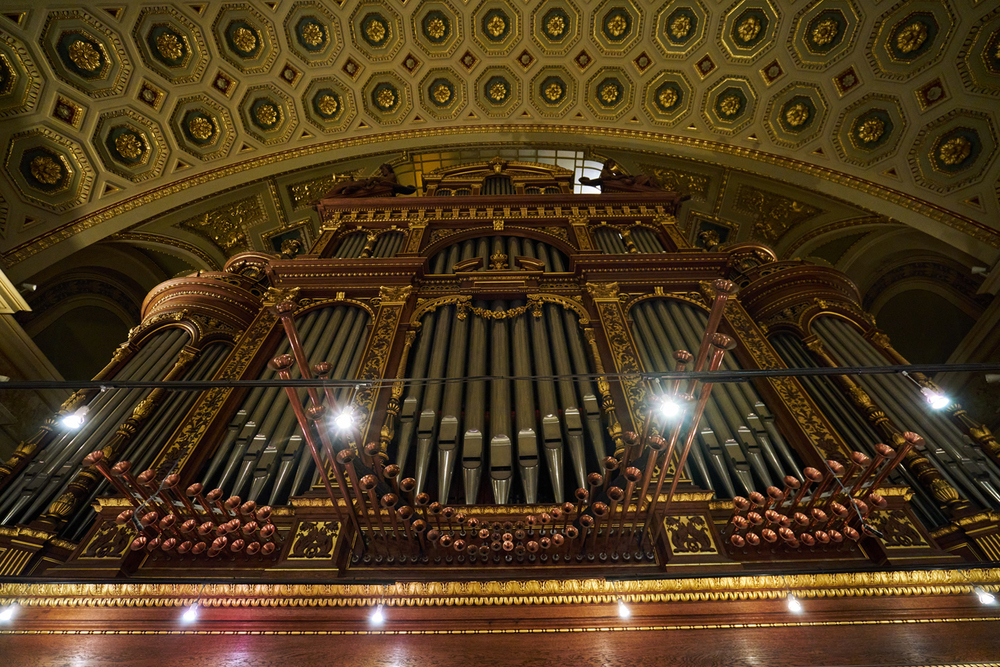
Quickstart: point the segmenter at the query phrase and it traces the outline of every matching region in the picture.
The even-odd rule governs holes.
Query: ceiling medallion
[[[6,55],[0,52],[0,96],[9,95],[13,89],[17,80],[17,76],[14,71]]]
[[[508,98],[510,94],[510,84],[503,76],[495,76],[488,79],[485,84],[484,89],[486,95],[492,104],[497,105],[502,105]]]
[[[808,128],[816,114],[816,111],[811,99],[805,96],[797,96],[788,101],[782,108],[779,116],[779,120],[784,130],[791,132],[800,132]]]
[[[440,11],[436,10],[428,11],[421,21],[421,26],[425,37],[433,44],[439,44],[447,40],[451,32],[451,27],[449,19]]]
[[[148,146],[146,138],[141,134],[129,128],[120,126],[112,129],[108,137],[107,143],[112,155],[128,165],[142,164],[148,157]]]
[[[805,43],[808,49],[813,53],[822,55],[830,52],[842,43],[846,33],[847,23],[843,13],[837,9],[830,9],[822,12],[816,16],[807,24],[805,34]]]
[[[250,59],[255,58],[259,54],[261,47],[261,41],[259,33],[256,28],[242,20],[236,20],[231,22],[227,27],[225,33],[226,38],[230,46],[236,54],[245,59]]]
[[[933,165],[936,169],[948,173],[956,173],[971,167],[978,157],[982,149],[982,143],[975,129],[964,127],[958,127],[940,136],[934,143],[930,152]]]
[[[108,64],[107,56],[101,43],[87,34],[79,32],[64,33],[60,38],[57,49],[65,64],[77,74],[85,78],[102,78],[106,75]]]
[[[541,89],[542,95],[547,104],[556,105],[564,99],[566,92],[566,83],[560,77],[554,76],[549,76],[541,82]]]
[[[692,37],[696,28],[697,18],[689,8],[677,8],[666,20],[667,30],[665,35],[669,41],[678,44],[682,44]]]
[[[716,109],[720,116],[723,116],[729,119],[733,119],[741,113],[745,106],[745,98],[739,90],[735,89],[730,89],[717,99]]]
[[[318,93],[313,97],[315,110],[322,116],[327,119],[334,119],[342,108],[342,104],[339,96],[333,91],[329,89],[324,89],[316,92]]]
[[[502,9],[496,8],[487,11],[482,20],[482,32],[490,41],[497,42],[502,42],[507,36],[509,32],[510,19]]]
[[[218,135],[218,127],[215,119],[202,111],[198,110],[192,110],[187,114],[182,123],[190,139],[201,146],[208,146],[214,143]]]
[[[65,189],[68,185],[71,174],[70,169],[63,156],[44,148],[36,148],[25,151],[21,160],[20,171],[26,178],[29,184],[38,189],[51,194]]]
[[[898,61],[909,62],[927,53],[933,45],[938,32],[938,24],[933,15],[925,11],[912,14],[893,26],[888,39],[887,46],[892,58]]]
[[[605,108],[613,108],[620,104],[624,98],[624,87],[618,79],[609,77],[600,82],[597,87],[598,97],[598,102]]]
[[[602,21],[602,31],[604,35],[609,41],[617,43],[626,40],[629,36],[632,29],[632,17],[628,12],[621,8],[617,8],[608,12],[604,17]]]
[[[295,28],[295,34],[298,42],[306,49],[314,52],[323,50],[329,40],[329,34],[327,26],[322,23],[318,18],[311,16],[305,16],[300,19]]]
[[[391,37],[391,30],[389,22],[382,16],[376,13],[369,13],[362,19],[361,26],[362,37],[370,46],[378,48],[384,46]]]
[[[394,110],[399,106],[400,100],[400,95],[398,90],[393,85],[383,82],[378,84],[372,89],[371,98],[374,105],[380,110],[384,112],[390,112]]]
[[[994,74],[1000,74],[1000,29],[997,29],[991,36],[982,54],[987,69]]]
[[[570,18],[562,8],[553,8],[543,15],[541,21],[543,35],[552,42],[560,42],[570,34]]]
[[[191,53],[186,37],[169,27],[160,25],[155,27],[148,33],[147,38],[153,53],[163,64],[171,68],[184,67],[190,59]]]
[[[735,20],[732,35],[737,47],[748,49],[756,47],[767,33],[768,19],[764,12],[756,8],[748,8]]]
[[[438,78],[431,82],[428,90],[430,99],[438,106],[442,107],[446,106],[452,101],[454,94],[454,88],[449,80],[442,78]]]
[[[678,85],[673,82],[669,81],[660,85],[656,90],[654,96],[654,103],[662,112],[673,112],[682,103],[683,93]]]
[[[260,98],[254,102],[251,108],[253,121],[255,125],[264,130],[270,130],[279,125],[282,119],[282,115],[280,105],[267,98]]]
[[[867,111],[856,118],[852,125],[850,132],[851,143],[858,149],[869,151],[875,150],[887,142],[892,133],[894,126],[891,118],[887,111],[876,108]]]

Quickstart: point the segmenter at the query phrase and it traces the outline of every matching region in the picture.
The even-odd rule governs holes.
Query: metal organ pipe
[[[426,389],[418,420],[417,431],[417,454],[415,472],[418,494],[423,491],[430,463],[431,447],[437,428],[438,415],[443,389],[442,383],[430,383]],[[436,314],[437,322],[428,372],[429,378],[442,378],[447,355],[451,324],[454,317],[451,307],[439,309]]]
[[[449,497],[450,484],[456,461],[460,428],[462,385],[458,380],[464,376],[466,358],[469,317],[461,320],[456,318],[449,347],[452,351],[448,358],[446,377],[457,381],[445,385],[443,403],[437,440],[438,452],[438,486],[440,498],[445,499]]]
[[[491,429],[489,469],[495,502],[499,504],[506,504],[511,486],[512,472],[512,455],[509,382],[505,380],[493,379],[491,385],[490,417]],[[502,319],[494,320],[491,327],[491,375],[504,377],[510,375],[509,360],[509,348],[506,321]],[[503,301],[494,301],[491,310],[498,311],[507,310]]]
[[[463,479],[466,504],[475,504],[478,493],[482,470],[485,425],[486,381],[473,381],[467,385],[465,401],[465,431],[463,437],[462,454]],[[469,349],[468,376],[479,377],[486,375],[487,324],[484,318],[472,317],[469,325],[471,329]],[[485,307],[485,302],[475,302],[475,307]]]
[[[534,391],[531,381],[525,380],[514,381],[515,413],[517,425],[517,454],[526,503],[531,504],[537,502],[539,455],[537,436],[535,429],[535,414]],[[515,318],[511,324],[513,331],[510,349],[515,376],[526,377],[532,375],[532,358],[527,319],[532,316],[526,314]],[[562,500],[562,448],[545,447],[545,451],[556,499]],[[523,302],[514,301],[513,308],[524,306]],[[512,250],[516,250],[516,246],[512,245]]]

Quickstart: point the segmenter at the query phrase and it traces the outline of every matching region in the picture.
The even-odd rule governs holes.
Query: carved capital
[[[609,299],[617,301],[619,292],[619,285],[617,282],[607,283],[591,283],[587,282],[585,286],[589,294],[596,300]]]
[[[412,290],[412,286],[389,287],[385,286],[380,286],[379,291],[380,304],[393,303],[404,303],[408,298]]]
[[[286,301],[290,301],[296,304],[299,299],[299,294],[300,288],[296,287],[292,288],[279,288],[269,287],[265,293],[263,299],[263,305],[268,307],[275,306]]]

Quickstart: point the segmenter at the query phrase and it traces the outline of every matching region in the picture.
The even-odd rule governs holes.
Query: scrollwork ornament
[[[606,283],[592,283],[588,282],[585,286],[588,292],[594,300],[608,299],[617,300],[620,285],[616,282]]]

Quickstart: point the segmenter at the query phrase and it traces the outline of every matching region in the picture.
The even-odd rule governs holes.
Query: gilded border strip
[[[855,597],[968,595],[978,586],[1000,590],[1000,568],[969,570],[924,570],[889,572],[866,572],[617,581],[598,579],[485,581],[399,582],[389,585],[367,584],[203,584],[199,582],[176,584],[152,583],[0,583],[0,605],[15,602],[22,605],[51,607],[70,606],[142,607],[185,606],[198,599],[203,607],[348,607],[371,606],[381,602],[389,606],[468,606],[613,603],[620,596],[631,602],[727,601],[782,600],[792,590],[799,598],[848,598]]]
[[[887,201],[921,214],[1000,249],[1000,232],[969,218],[917,197],[862,178],[803,161],[716,141],[643,130],[562,125],[521,125],[493,124],[406,130],[333,140],[299,148],[290,149],[251,159],[164,185],[64,224],[19,245],[2,255],[3,262],[8,268],[57,243],[119,215],[167,196],[214,180],[288,160],[352,147],[381,143],[391,143],[428,137],[473,134],[491,135],[508,131],[522,133],[543,133],[605,137],[705,149],[711,152],[742,157],[766,164],[775,165],[802,172],[879,197]]]

